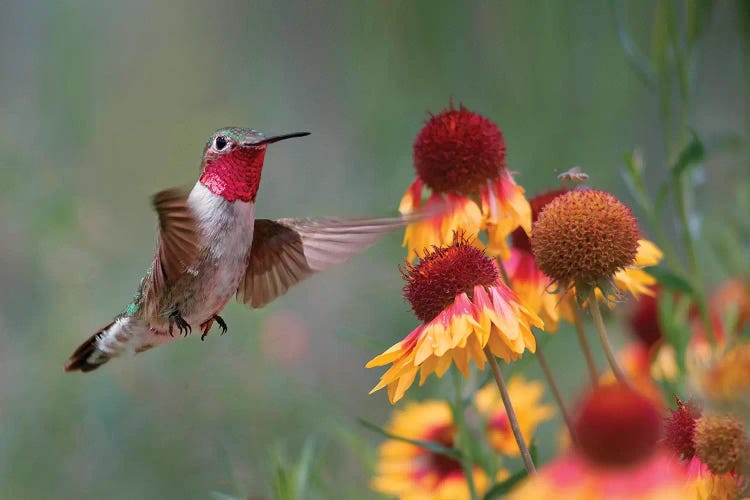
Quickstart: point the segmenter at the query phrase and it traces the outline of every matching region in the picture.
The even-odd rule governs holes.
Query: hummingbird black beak
[[[243,145],[252,146],[263,145],[275,143],[284,140],[297,137],[301,137],[306,136],[311,134],[308,132],[298,132],[294,133],[284,134],[261,139],[260,141],[252,143],[246,143]]]

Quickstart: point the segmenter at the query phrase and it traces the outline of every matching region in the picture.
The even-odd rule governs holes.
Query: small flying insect
[[[557,176],[557,178],[560,182],[562,187],[572,189],[586,183],[589,179],[589,175],[582,171],[581,166],[575,166]]]

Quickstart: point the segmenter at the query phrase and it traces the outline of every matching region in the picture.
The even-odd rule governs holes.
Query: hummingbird
[[[287,292],[290,287],[315,273],[341,262],[369,247],[381,236],[414,221],[416,216],[369,218],[288,218],[275,220],[255,218],[255,206],[267,147],[279,141],[310,135],[306,132],[267,136],[255,129],[228,127],[215,131],[205,146],[200,167],[200,177],[191,190],[175,188],[162,191],[151,197],[159,221],[155,255],[131,302],[105,326],[97,331],[78,347],[64,366],[65,371],[91,372],[114,357],[142,352],[199,330],[202,341],[216,323],[224,334],[228,327],[220,314],[232,297],[251,308],[260,308]]]

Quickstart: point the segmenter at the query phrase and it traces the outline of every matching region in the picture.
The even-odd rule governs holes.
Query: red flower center
[[[677,408],[671,411],[671,415],[666,419],[665,432],[665,442],[666,446],[682,458],[689,461],[694,456],[696,451],[694,439],[697,419],[701,417],[701,412],[700,408],[691,402],[685,403],[675,396]]]
[[[435,192],[447,192],[466,195],[478,192],[480,186],[488,180],[497,179],[505,165],[505,144],[501,130],[490,120],[463,107],[455,110],[452,106],[436,115],[432,115],[418,135],[413,145],[415,169],[419,177]]]
[[[457,235],[452,245],[444,248],[433,247],[416,265],[407,264],[406,268],[402,270],[402,274],[407,283],[403,289],[404,296],[411,306],[416,316],[423,322],[428,322],[453,303],[457,295],[465,293],[471,298],[476,285],[491,286],[499,280],[498,270],[493,260],[487,256],[483,250],[475,247],[461,235]]]
[[[655,286],[654,290],[657,295],[655,297],[647,295],[642,296],[635,305],[629,321],[631,331],[646,347],[650,348],[662,339],[662,335],[658,317],[657,300],[661,293],[661,289]]]
[[[437,475],[438,483],[446,478],[456,474],[463,474],[463,470],[460,461],[442,454],[424,450],[424,463],[417,473],[421,476],[431,474]],[[455,430],[452,425],[445,424],[432,429],[427,432],[424,438],[425,441],[437,443],[447,448],[452,448],[454,444],[454,438]]]
[[[596,387],[580,408],[575,427],[582,453],[594,463],[607,466],[625,466],[635,464],[649,457],[656,448],[660,433],[661,419],[658,411],[650,400],[622,383]]]

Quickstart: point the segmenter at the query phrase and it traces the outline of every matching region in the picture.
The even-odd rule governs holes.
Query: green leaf
[[[676,297],[671,294],[662,294],[657,304],[658,318],[660,328],[665,338],[666,342],[674,348],[676,361],[679,369],[680,376],[686,373],[686,352],[690,337],[690,329],[687,324],[691,301],[683,297]]]
[[[667,290],[681,292],[689,296],[694,297],[695,295],[695,291],[688,281],[671,271],[663,267],[648,267],[648,273],[658,280],[660,285]]]
[[[315,441],[311,438],[307,438],[304,444],[300,460],[295,468],[294,487],[297,499],[300,500],[303,498],[303,492],[309,491],[308,483],[310,478],[313,461],[315,457]]]
[[[649,214],[652,209],[651,202],[648,195],[643,178],[643,171],[644,169],[643,160],[640,150],[636,150],[626,153],[624,157],[626,168],[623,176],[627,186],[631,194],[643,211]]]
[[[535,465],[538,463],[538,448],[535,440],[532,440],[529,444],[529,451],[532,461]]]
[[[235,497],[224,493],[215,491],[211,491],[210,493],[210,497],[214,500],[242,500],[238,497]]]
[[[674,180],[678,179],[687,171],[688,167],[699,164],[705,158],[705,150],[704,146],[695,133],[696,132],[690,131],[693,137],[690,143],[682,149],[674,165],[669,168]]]
[[[453,448],[445,447],[438,443],[427,441],[410,439],[393,434],[385,430],[380,427],[361,418],[357,418],[358,423],[364,427],[380,434],[388,438],[397,440],[421,447],[435,453],[450,457],[459,460],[463,459],[460,451]]]
[[[505,480],[495,485],[484,495],[483,500],[490,500],[498,498],[508,493],[519,483],[528,476],[527,470],[522,470],[515,473]]]
[[[638,46],[627,31],[624,15],[624,2],[621,0],[612,0],[611,3],[613,8],[617,32],[620,44],[628,62],[636,73],[649,88],[654,88],[655,84],[655,73],[647,57],[641,51]]]

